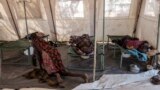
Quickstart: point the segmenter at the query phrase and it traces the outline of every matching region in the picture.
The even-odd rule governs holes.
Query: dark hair
[[[58,44],[56,42],[48,41],[50,45],[54,47],[58,47]]]
[[[37,35],[35,34],[38,32],[33,32],[35,33],[27,34],[29,35],[25,36],[25,39],[27,39],[31,40],[35,38],[36,38]]]

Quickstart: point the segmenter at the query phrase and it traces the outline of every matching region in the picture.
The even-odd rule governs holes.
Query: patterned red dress
[[[42,59],[41,64],[43,68],[44,69],[46,70],[48,74],[59,73],[63,73],[65,70],[64,66],[61,59],[61,56],[57,49],[52,47],[50,44],[41,38],[37,36],[36,37],[32,39],[32,44],[41,54]]]

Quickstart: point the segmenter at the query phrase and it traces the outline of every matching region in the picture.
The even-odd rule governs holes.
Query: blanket
[[[136,83],[142,81],[148,80],[153,76],[157,75],[158,71],[159,70],[152,70],[138,74],[120,74],[112,75],[114,74],[108,75],[104,75],[98,80],[92,83],[90,83],[82,84],[74,88],[73,90],[89,90],[93,89],[104,90],[111,90],[109,89],[117,90],[114,88],[117,88],[121,86],[124,86],[130,84]],[[143,90],[141,89],[136,89],[139,90]]]

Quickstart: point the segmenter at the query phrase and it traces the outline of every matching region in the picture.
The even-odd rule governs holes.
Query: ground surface
[[[64,77],[65,84],[66,88],[62,89],[55,87],[51,87],[44,83],[39,83],[38,80],[34,79],[32,80],[28,80],[21,76],[23,74],[28,71],[32,70],[33,67],[29,65],[13,65],[3,64],[2,67],[2,80],[0,86],[0,88],[15,88],[13,89],[20,88],[34,87],[51,88],[63,90],[70,90],[72,89],[83,82],[84,81],[80,78],[68,77]],[[86,71],[79,70],[75,70],[75,68],[82,69],[86,69],[88,65],[89,69],[91,69],[93,66],[93,59],[87,60],[79,59],[81,58],[76,59],[71,57],[67,54],[68,46],[62,46],[58,48],[61,54],[63,62],[67,69],[68,67],[70,68],[69,70],[73,72],[80,73],[87,73],[89,77],[89,81],[92,82],[93,75],[92,72],[93,72],[92,70]],[[113,54],[113,50],[110,50],[106,48],[105,51],[106,52],[105,57],[105,70],[103,71],[98,71],[96,74],[96,79],[98,79],[104,74],[119,74],[129,73],[125,70],[119,69],[119,62],[120,58],[118,53],[114,59]],[[2,62],[4,63],[11,63],[15,62],[18,63],[29,64],[26,56],[20,55],[18,53],[19,57],[17,58],[18,57],[10,59]],[[11,56],[11,57],[15,56],[15,52],[17,51],[14,51],[12,55],[11,52],[5,52],[4,55],[7,58]],[[97,64],[98,62],[97,66],[98,70],[101,66],[100,62],[100,58],[98,55]],[[73,69],[74,66],[74,71]],[[72,67],[72,71],[71,69]]]

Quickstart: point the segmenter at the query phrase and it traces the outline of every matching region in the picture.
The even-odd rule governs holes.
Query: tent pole
[[[142,6],[143,2],[143,0],[140,0],[139,5],[139,7],[137,7],[137,12],[136,19],[134,27],[133,35],[135,38],[137,29],[139,19]]]
[[[57,33],[55,24],[54,19],[53,13],[52,9],[51,0],[49,0],[49,4],[51,13],[52,20],[54,31],[54,33],[56,41],[57,41]]]
[[[159,49],[159,40],[160,28],[160,4],[159,6],[159,12],[158,23],[157,36],[157,40],[156,49]]]
[[[27,19],[26,6],[26,2],[28,1],[23,0],[24,10],[25,18],[26,30],[28,36],[29,34],[28,23]],[[30,45],[28,48],[28,64],[29,64],[31,59],[30,56],[31,55],[30,52]]]
[[[10,12],[13,23],[15,27],[18,38],[20,39],[21,37],[19,33],[19,31],[15,21],[13,15],[11,11],[10,4],[9,6],[8,0],[6,0],[8,8],[9,8],[9,12]]]
[[[2,56],[3,58],[2,53],[2,48],[0,48],[0,85],[2,82],[1,83],[2,80]]]
[[[29,34],[28,25],[27,17],[26,10],[26,1],[23,0],[24,9],[25,19],[26,28],[27,36]]]
[[[103,35],[102,33],[103,37],[103,45],[101,59],[101,63],[102,61],[101,66],[102,64],[101,69],[104,70],[104,62],[105,48],[105,42],[104,44],[105,38],[105,0],[103,0]]]
[[[94,0],[94,37],[96,33],[96,0]]]
[[[135,38],[137,29],[138,23],[138,22],[140,15],[141,10],[143,2],[143,0],[140,0],[139,5],[138,9],[137,7],[137,11],[136,15],[137,13],[136,18],[134,28],[133,33],[133,35]]]
[[[97,42],[96,35],[97,37],[96,32],[96,0],[94,0],[94,39],[95,37],[94,46],[94,61],[93,74],[93,81],[95,81],[96,73],[96,62],[97,64],[96,60],[97,56],[96,55],[97,49],[97,45],[96,40]]]

